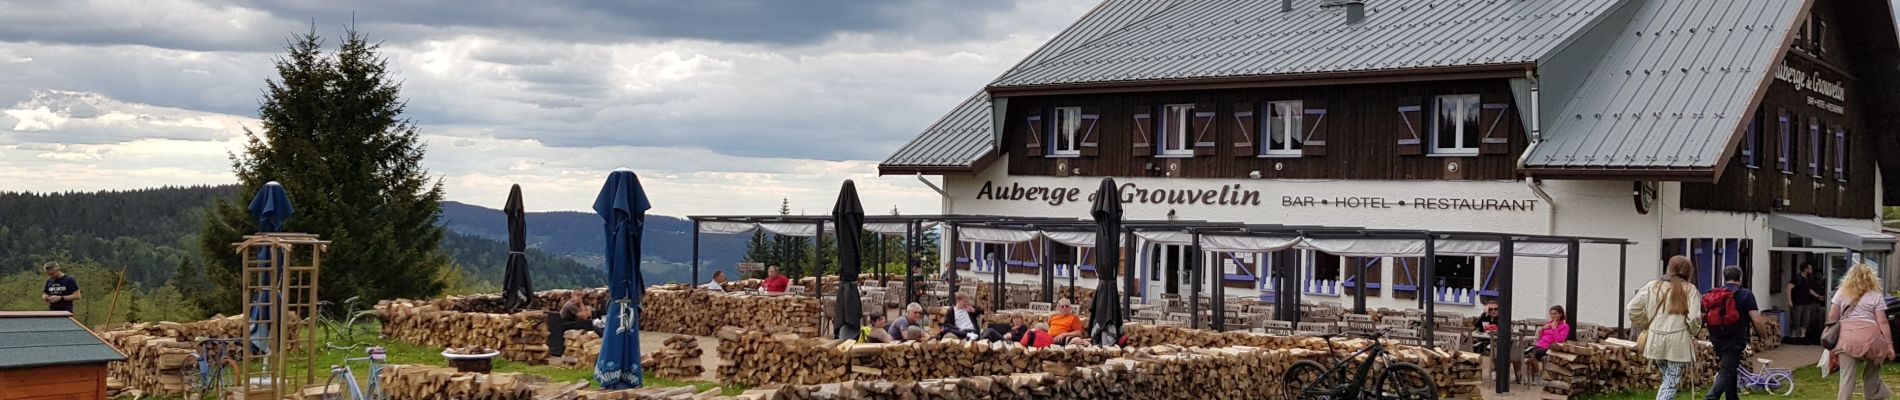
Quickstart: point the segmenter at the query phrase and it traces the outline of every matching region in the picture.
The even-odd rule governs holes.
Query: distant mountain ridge
[[[566,211],[530,212],[525,215],[529,246],[557,255],[569,257],[593,265],[598,265],[605,241],[602,219],[593,213]],[[648,214],[642,244],[645,258],[686,265],[692,260],[692,221],[677,217]],[[506,238],[506,218],[500,210],[452,201],[444,201],[440,224],[452,230],[471,235],[501,240]],[[701,264],[705,266],[733,267],[744,255],[748,235],[703,235],[700,239]]]

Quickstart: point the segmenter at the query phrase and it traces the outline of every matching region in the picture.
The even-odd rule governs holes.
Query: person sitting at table
[[[1029,330],[1022,315],[1010,315],[1008,324],[990,324],[990,326],[985,332],[983,336],[984,340],[1001,341],[1018,341]]]
[[[887,331],[891,337],[904,337],[905,331],[912,327],[917,327],[921,328],[926,322],[923,315],[923,310],[920,304],[914,302],[908,304],[901,315],[893,322],[888,326]]]
[[[727,279],[723,271],[715,271],[712,276],[712,280],[707,283],[700,286],[700,288],[719,292],[725,292],[724,284],[726,283]]]
[[[909,342],[923,341],[926,337],[925,330],[919,326],[911,326],[903,330],[903,335],[904,341]]]
[[[959,295],[955,304],[949,312],[946,323],[938,337],[947,336],[955,337],[967,340],[975,340],[979,334],[978,325],[981,321],[982,312],[974,307],[968,297]]]
[[[866,318],[870,324],[861,328],[861,333],[859,338],[859,342],[864,343],[889,343],[894,342],[893,338],[887,330],[889,324],[887,318],[881,313],[875,313]]]
[[[1549,321],[1540,328],[1537,340],[1532,347],[1525,350],[1536,362],[1527,363],[1527,368],[1530,372],[1532,377],[1537,377],[1541,369],[1542,362],[1547,358],[1549,348],[1555,344],[1567,341],[1570,330],[1565,309],[1561,304],[1549,308]]]
[[[1478,317],[1476,326],[1477,332],[1473,336],[1473,352],[1483,355],[1489,355],[1493,339],[1489,335],[1497,329],[1499,306],[1495,299],[1487,299],[1484,303],[1485,307],[1484,312]]]
[[[781,273],[778,266],[774,265],[768,267],[767,276],[761,284],[761,288],[764,293],[771,294],[782,294],[786,291],[790,283],[789,279]]]
[[[1030,347],[1039,348],[1045,348],[1053,344],[1053,337],[1048,331],[1048,324],[1039,322],[1035,324],[1033,328],[1026,330],[1019,340],[1019,344]]]
[[[578,290],[572,290],[562,305],[559,312],[549,312],[547,324],[550,331],[548,346],[550,355],[556,357],[564,355],[565,343],[564,332],[568,330],[594,330],[598,328],[589,319],[594,311],[585,304],[585,292]]]
[[[1085,332],[1079,317],[1073,311],[1073,307],[1069,300],[1065,298],[1057,300],[1056,313],[1049,317],[1048,326],[1048,334],[1053,335],[1052,340],[1055,344],[1069,344],[1073,340],[1080,339],[1086,341],[1087,332]]]

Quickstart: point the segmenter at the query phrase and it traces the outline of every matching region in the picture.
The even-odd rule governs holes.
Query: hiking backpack
[[[1702,295],[1703,325],[1713,333],[1730,334],[1743,325],[1744,318],[1736,306],[1735,293],[1723,287],[1717,287]]]

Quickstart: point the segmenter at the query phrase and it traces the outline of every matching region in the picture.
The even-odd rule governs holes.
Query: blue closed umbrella
[[[278,182],[273,181],[267,183],[261,188],[247,207],[248,212],[258,220],[258,233],[278,232],[284,229],[285,222],[294,212],[286,191]],[[272,293],[268,290],[258,292],[252,303],[260,305],[252,306],[249,312],[252,320],[261,320],[271,318],[270,309],[262,305],[270,301]],[[269,347],[266,341],[270,334],[269,326],[264,324],[254,324],[249,330],[253,345],[259,352],[268,351]],[[266,262],[274,259],[276,250],[268,247],[258,247],[256,260]],[[275,271],[263,275],[260,281],[253,284],[269,287],[274,285],[272,280],[283,271]],[[241,274],[246,269],[249,265],[240,267]]]
[[[639,341],[639,307],[644,285],[639,268],[645,212],[651,207],[636,175],[630,170],[622,168],[611,172],[592,208],[603,218],[605,227],[605,257],[609,280],[607,285],[610,301],[607,312],[604,340],[596,365],[595,378],[602,389],[628,389],[642,386]]]

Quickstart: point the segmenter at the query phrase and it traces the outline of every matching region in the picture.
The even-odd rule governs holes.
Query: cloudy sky
[[[795,212],[826,213],[842,179],[855,179],[872,211],[936,212],[936,195],[912,177],[876,177],[876,164],[961,100],[1085,12],[1094,0],[799,0],[551,1],[529,7],[501,0],[329,1],[283,0],[0,0],[0,103],[0,191],[68,191],[234,182],[227,153],[239,150],[244,127],[257,128],[256,107],[276,56],[290,34],[311,29],[333,37],[350,24],[379,41],[402,85],[409,113],[429,144],[427,166],[444,179],[450,200],[499,207],[511,182],[523,185],[530,210],[587,209],[607,170],[633,167],[648,185],[658,214],[769,214],[787,197]]]

